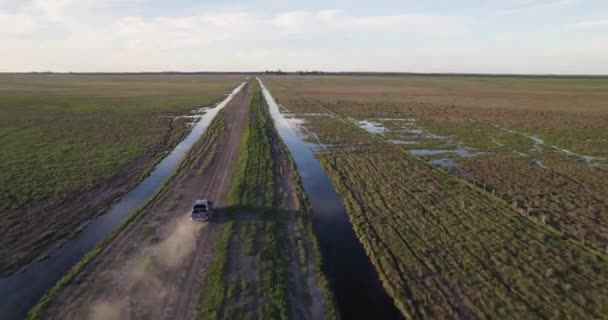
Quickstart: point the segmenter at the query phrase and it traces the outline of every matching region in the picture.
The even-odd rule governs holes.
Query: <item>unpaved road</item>
[[[265,151],[253,157],[249,156],[245,162],[248,174],[244,177],[245,185],[251,186],[249,181],[256,181],[258,196],[240,196],[247,199],[244,203],[254,200],[259,207],[246,206],[240,207],[234,218],[233,231],[227,247],[227,262],[223,280],[228,289],[225,298],[215,312],[218,319],[239,319],[244,318],[263,319],[276,318],[303,319],[325,319],[333,317],[322,290],[324,278],[315,264],[313,239],[311,235],[311,212],[307,206],[303,190],[298,182],[298,174],[290,160],[290,155],[275,129],[265,105],[259,106],[251,105],[251,132],[261,132],[265,139],[258,137],[247,141],[248,153],[266,149],[270,153],[269,163],[260,163],[259,158],[264,158]]]
[[[219,227],[222,222],[220,209],[216,214],[214,221],[208,224],[190,222],[188,213],[193,200],[203,197],[215,200],[216,207],[221,208],[225,200],[238,151],[242,129],[249,115],[249,89],[244,87],[243,94],[237,95],[219,116],[225,116],[225,130],[217,136],[217,152],[214,159],[201,176],[200,171],[204,160],[199,156],[213,150],[213,139],[202,139],[194,147],[185,162],[186,166],[171,180],[164,194],[147,206],[139,219],[130,225],[63,290],[54,298],[46,312],[45,318],[54,319],[194,319],[199,300],[202,275],[213,259],[213,250]]]

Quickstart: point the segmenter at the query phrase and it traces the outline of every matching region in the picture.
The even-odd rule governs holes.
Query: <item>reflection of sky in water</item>
[[[594,156],[585,155],[574,152],[570,150],[561,148],[555,145],[550,145],[553,149],[569,156],[574,156],[579,158],[589,165],[593,165],[593,161],[597,161],[606,160],[606,158]],[[526,133],[514,130],[501,127],[497,125],[494,125],[495,127],[514,134],[525,136],[533,142],[533,146],[530,150],[530,152],[537,152],[541,151],[540,145],[545,145],[545,141],[531,134]],[[505,145],[497,143],[495,138],[491,138],[495,143],[499,145],[503,146]],[[529,156],[529,155],[518,152],[515,152],[523,156]],[[542,168],[544,165],[539,164]]]
[[[411,149],[407,151],[414,156],[430,156],[442,154],[447,154],[459,157],[473,157],[481,154],[484,152],[479,152],[469,147],[463,146],[460,143],[453,141],[448,137],[437,135],[426,131],[422,128],[415,125],[416,120],[413,118],[375,118],[363,120],[358,120],[351,118],[349,119],[354,122],[360,127],[370,133],[384,135],[384,134],[393,133],[403,136],[406,139],[388,139],[389,142],[399,145],[412,145],[420,142],[424,140],[440,140],[444,141],[449,149]],[[444,167],[452,167],[456,159],[443,158],[445,159],[439,159],[431,160],[431,163]],[[390,122],[394,124],[388,128],[385,125]],[[413,140],[407,140],[408,137]]]
[[[436,166],[437,166],[448,169],[454,167],[455,164],[453,159],[445,158],[441,158],[439,159],[434,159],[430,160],[430,163]]]
[[[414,141],[410,141],[394,139],[389,139],[388,141],[395,144],[407,145],[410,144],[415,144],[418,142]]]
[[[271,115],[274,121],[277,130],[294,160],[304,189],[312,207],[313,215],[313,228],[320,246],[324,267],[323,272],[327,275],[336,295],[341,312],[346,310],[364,318],[371,318],[375,316],[382,319],[394,319],[398,318],[399,313],[382,287],[375,271],[353,230],[347,215],[341,198],[335,190],[331,181],[314,155],[315,148],[325,148],[314,133],[307,130],[301,119],[287,118],[280,111],[270,93],[258,78]],[[315,139],[316,143],[308,142]]]
[[[454,153],[454,151],[453,150],[433,149],[411,149],[407,151],[413,155],[419,156],[434,155],[446,153]]]
[[[548,170],[549,168],[549,167],[545,165],[543,161],[541,160],[533,159],[535,160],[533,160],[536,165],[543,169]]]
[[[358,121],[359,126],[367,131],[371,133],[375,133],[380,134],[386,131],[385,127],[378,123],[373,122],[364,120],[362,121]]]
[[[407,151],[413,155],[420,156],[429,156],[441,154],[453,154],[457,155],[461,157],[473,157],[482,154],[482,152],[477,152],[470,148],[464,147],[460,147],[456,149],[411,149]]]

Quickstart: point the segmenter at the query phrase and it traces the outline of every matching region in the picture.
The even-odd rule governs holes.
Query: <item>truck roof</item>
[[[198,199],[200,200],[196,200],[194,204],[196,205],[207,204],[210,202],[206,199]]]

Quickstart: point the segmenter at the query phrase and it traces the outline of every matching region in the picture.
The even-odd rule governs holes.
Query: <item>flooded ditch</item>
[[[243,87],[246,83],[242,83],[229,94],[225,99],[202,115],[196,116],[198,120],[190,132],[166,157],[161,160],[147,177],[130,191],[111,206],[105,213],[90,221],[78,235],[59,246],[52,246],[46,254],[47,258],[43,260],[31,263],[18,272],[8,277],[0,278],[0,319],[21,319],[25,317],[29,309],[75,264],[101,240],[111,233],[118,226],[135,210],[144,204],[159,188],[163,183],[175,170],[191,148],[202,135],[217,114]]]
[[[314,150],[320,147],[317,143],[309,142],[301,132],[305,130],[300,127],[298,120],[284,117],[279,108],[269,92],[260,81],[266,101],[278,132],[293,157],[305,191],[311,203],[313,210],[313,227],[320,246],[323,262],[323,271],[327,277],[335,294],[341,317],[345,319],[401,319],[401,315],[384,289],[376,272],[354,232],[347,215],[341,198],[334,188],[329,178],[314,155]]]

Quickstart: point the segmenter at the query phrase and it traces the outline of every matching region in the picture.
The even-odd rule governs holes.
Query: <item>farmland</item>
[[[387,318],[558,318],[570,319],[605,318],[608,313],[608,184],[608,79],[374,75],[356,76],[263,75],[266,99],[251,76],[219,108],[204,110],[241,82],[243,77],[210,75],[4,75],[4,94],[14,107],[5,106],[7,118],[2,118],[3,167],[4,231],[3,263],[8,273],[35,257],[52,241],[73,235],[76,244],[97,228],[95,219],[83,232],[79,226],[134,186],[187,132],[193,118],[212,115],[202,132],[191,140],[179,161],[135,211],[124,209],[125,215],[88,254],[79,256],[54,285],[42,285],[47,295],[18,290],[0,305],[9,317],[21,317],[27,304],[30,319],[134,318],[175,319],[191,318],[330,319],[381,313]],[[0,282],[3,293],[36,282],[35,266],[65,258],[52,252],[48,258]],[[215,201],[215,215],[206,223],[189,221],[190,204],[201,197]],[[66,253],[74,245],[69,240],[57,251]]]
[[[601,284],[608,282],[608,265],[605,260],[607,199],[606,189],[608,145],[608,81],[604,79],[443,77],[343,77],[339,76],[313,77],[273,76],[264,80],[286,112],[302,120],[311,140],[319,143],[318,156],[344,200],[353,227],[398,307],[406,317],[442,318],[449,317],[478,317],[603,318],[608,294]]]
[[[114,75],[2,74],[0,78],[0,166],[0,197],[1,227],[0,274],[12,273],[25,263],[37,257],[49,243],[78,231],[78,226],[102,210],[110,202],[124,193],[149,172],[157,161],[188,132],[190,118],[175,118],[197,108],[212,105],[240,81],[240,77],[207,75]]]
[[[256,318],[329,319],[336,317],[332,294],[321,271],[316,242],[310,226],[310,212],[290,157],[276,133],[266,107],[262,102],[258,88],[251,82],[218,114],[175,173],[148,203],[134,213],[115,231],[74,267],[29,313],[30,319],[127,318],[134,313],[142,318],[167,319],[195,318],[206,319]],[[187,211],[191,203],[202,195],[214,200],[216,211],[208,223],[190,221]]]

